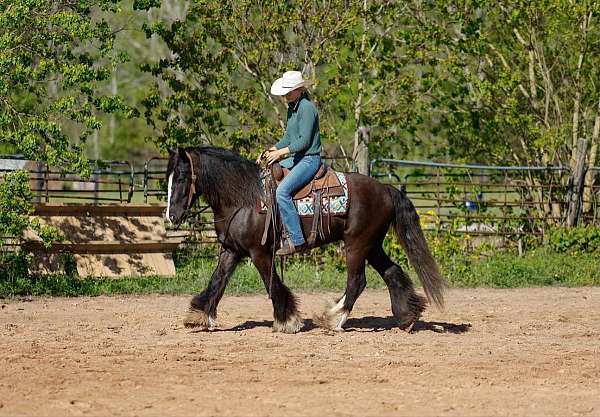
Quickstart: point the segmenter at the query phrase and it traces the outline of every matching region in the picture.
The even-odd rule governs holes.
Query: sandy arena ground
[[[387,291],[367,291],[361,296],[344,333],[331,334],[314,327],[309,319],[305,331],[295,335],[271,333],[271,306],[266,296],[225,297],[220,308],[220,331],[194,332],[181,326],[189,298],[164,296],[37,299],[26,301],[0,300],[0,415],[174,415],[349,415],[566,416],[600,416],[600,288],[538,288],[521,290],[450,290],[445,313],[429,309],[411,335],[392,327]],[[325,300],[335,294],[300,294],[305,319],[321,309]]]

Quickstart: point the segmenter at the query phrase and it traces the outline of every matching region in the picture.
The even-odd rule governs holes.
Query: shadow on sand
[[[367,316],[359,318],[349,318],[344,327],[347,332],[369,330],[375,332],[390,330],[398,327],[396,319],[392,316],[384,317]],[[468,332],[472,327],[470,323],[463,323],[457,324],[453,323],[419,320],[414,325],[410,333],[415,333],[425,331],[430,331],[438,333],[447,333],[460,334]],[[256,321],[250,320],[230,328],[217,328],[210,331],[221,332],[234,332],[264,327],[271,328],[273,325],[273,321],[269,320]],[[317,328],[312,319],[305,319],[301,332],[311,331]],[[200,331],[199,329],[192,332]]]
[[[354,329],[361,329],[375,331],[391,330],[398,327],[398,323],[394,316],[382,317],[366,316],[359,318],[350,318],[345,325],[346,331],[351,331]],[[446,333],[461,334],[469,331],[471,327],[471,323],[463,323],[459,324],[444,322],[428,321],[418,320],[413,326],[410,333],[415,333],[423,331],[430,331],[438,333]]]

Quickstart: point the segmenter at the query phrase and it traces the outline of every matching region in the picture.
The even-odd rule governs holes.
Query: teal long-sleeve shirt
[[[287,121],[287,125],[285,133],[282,139],[274,145],[278,149],[282,149],[288,147],[291,157],[297,154],[304,155],[320,155],[321,149],[319,122],[318,114],[315,106],[306,96],[302,96],[297,102],[288,104]]]

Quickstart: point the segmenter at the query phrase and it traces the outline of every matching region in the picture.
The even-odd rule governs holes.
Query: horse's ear
[[[185,148],[181,147],[178,147],[177,150],[179,157],[180,158],[186,160],[187,160],[187,158]]]
[[[168,154],[170,156],[172,155],[175,154],[176,150],[176,148],[170,147],[167,148]]]

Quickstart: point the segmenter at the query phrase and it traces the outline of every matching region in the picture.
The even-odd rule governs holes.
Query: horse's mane
[[[246,159],[234,152],[223,148],[207,146],[189,147],[184,150],[194,158],[194,168],[200,180],[201,192],[212,207],[223,205],[231,207],[253,207],[262,198],[262,188],[260,184],[260,169],[257,164]],[[170,158],[168,168],[168,176],[174,168],[174,162]]]

